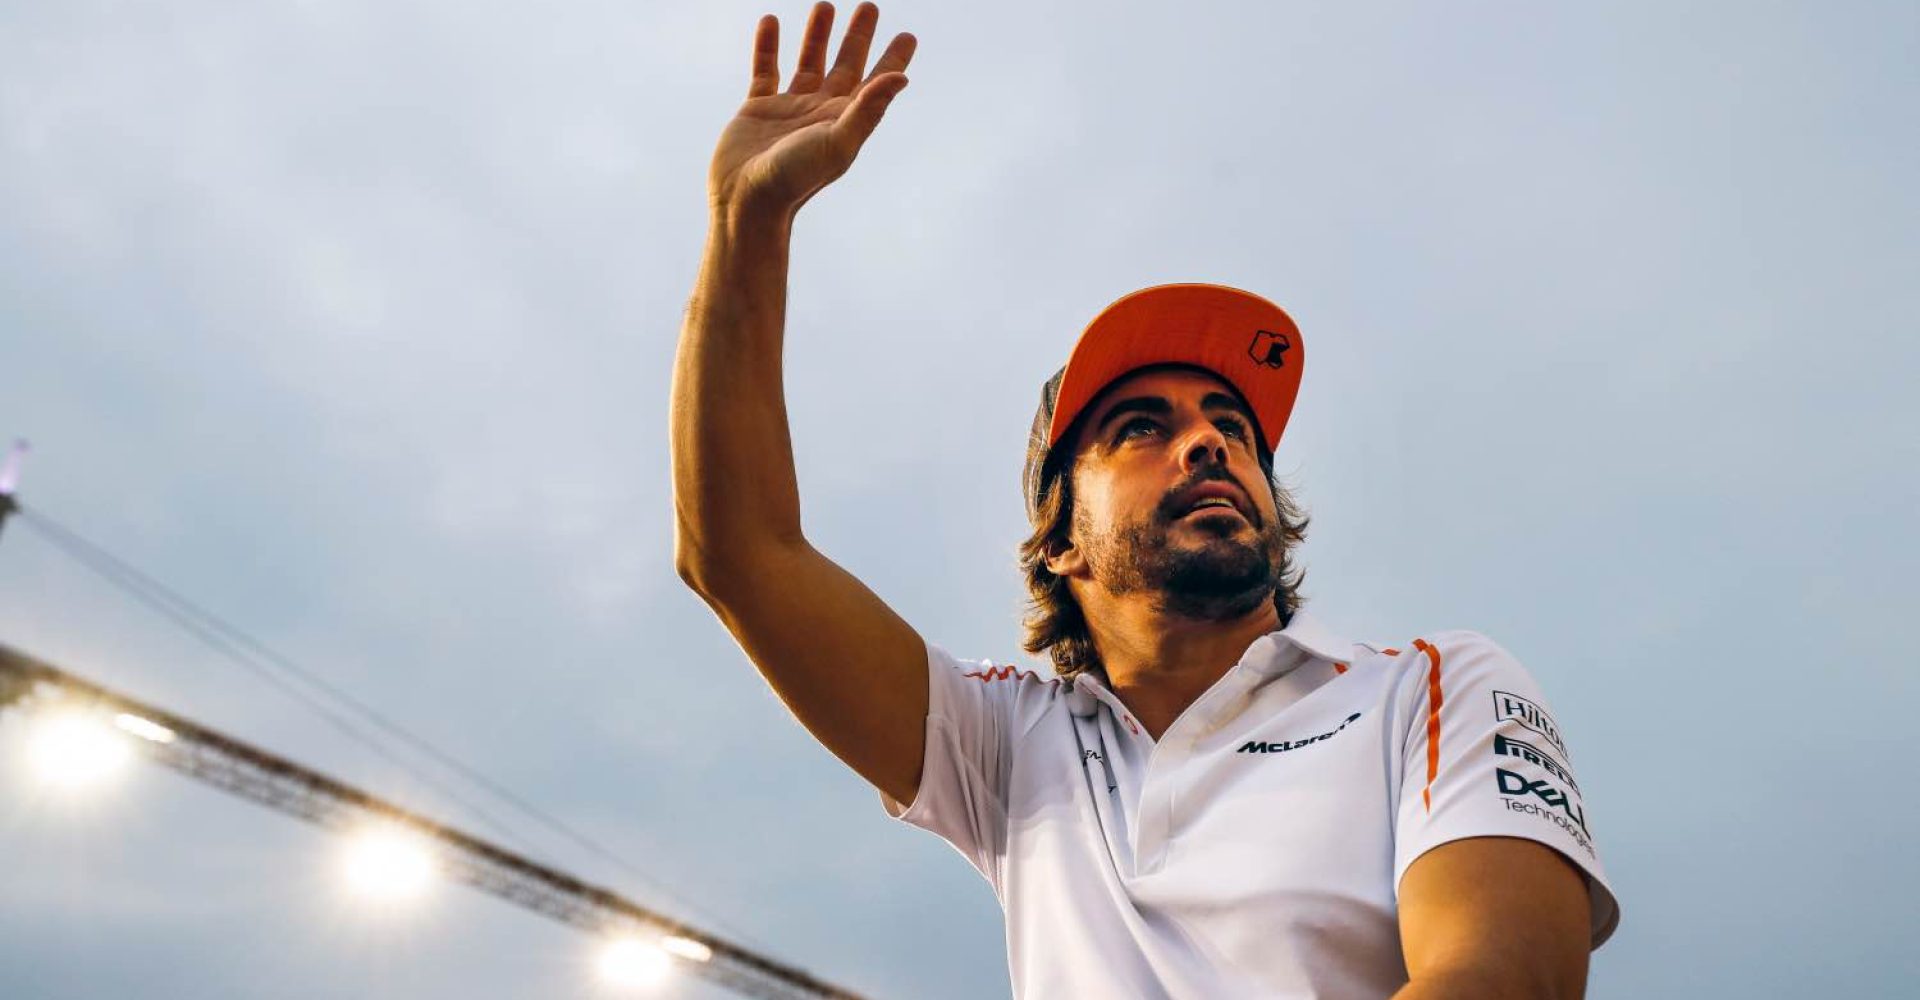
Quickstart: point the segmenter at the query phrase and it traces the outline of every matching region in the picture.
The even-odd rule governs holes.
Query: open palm
[[[794,211],[825,186],[845,173],[893,98],[908,84],[903,72],[917,47],[915,37],[904,32],[896,36],[868,75],[862,77],[879,15],[877,5],[864,1],[855,10],[831,72],[824,71],[834,12],[831,3],[819,2],[810,13],[794,74],[786,92],[778,92],[779,19],[763,15],[756,30],[749,96],[721,135],[709,172],[709,195],[716,206]]]

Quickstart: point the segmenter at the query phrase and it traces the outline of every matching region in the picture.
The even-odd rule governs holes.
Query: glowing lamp
[[[407,830],[392,826],[376,826],[364,830],[350,838],[345,856],[345,873],[348,885],[356,895],[380,901],[406,901],[422,895],[434,879],[437,868],[434,854],[424,837]]]
[[[96,713],[75,709],[60,709],[36,720],[30,740],[30,763],[34,772],[44,783],[64,789],[77,789],[96,786],[122,771],[132,755],[132,746]]]
[[[661,939],[661,948],[670,954],[682,959],[704,963],[712,959],[712,949],[707,945],[694,939],[678,936],[667,936]]]
[[[672,957],[661,946],[638,938],[622,937],[608,942],[600,953],[598,969],[601,980],[611,986],[627,989],[653,989],[663,984],[671,973]]]

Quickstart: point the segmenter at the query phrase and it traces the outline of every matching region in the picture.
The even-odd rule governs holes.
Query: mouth
[[[1223,497],[1209,497],[1199,501],[1178,517],[1179,520],[1226,514],[1246,521],[1246,518],[1232,501]]]
[[[1228,513],[1236,516],[1247,525],[1258,527],[1260,515],[1252,508],[1251,501],[1236,483],[1224,476],[1210,476],[1177,491],[1168,497],[1164,510],[1169,521],[1206,520]]]

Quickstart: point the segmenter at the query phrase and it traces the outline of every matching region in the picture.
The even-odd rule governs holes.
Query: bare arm
[[[676,565],[681,577],[713,608],[775,691],[816,738],[880,790],[902,802],[913,800],[919,782],[928,699],[924,644],[916,632],[859,581],[814,549],[804,537],[783,391],[781,359],[790,237],[795,214],[808,199],[846,171],[893,96],[905,86],[904,70],[916,45],[911,35],[897,35],[867,78],[860,79],[879,11],[869,2],[856,9],[832,73],[824,72],[833,8],[822,2],[813,8],[789,91],[778,94],[778,21],[769,14],[758,23],[749,97],[721,137],[709,175],[711,230],[679,343],[673,381],[670,426],[677,534]]]
[[[1412,862],[1402,880],[1399,904],[1402,942],[1410,983],[1395,995],[1395,1000],[1577,1000],[1584,995],[1591,937],[1589,900],[1583,874],[1553,849],[1533,841],[1503,837],[1475,837],[1441,845]]]

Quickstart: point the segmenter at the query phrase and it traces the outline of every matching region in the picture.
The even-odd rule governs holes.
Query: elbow
[[[674,554],[674,564],[677,575],[684,585],[704,598],[708,595],[708,584],[713,575],[709,567],[709,560],[702,557],[699,546],[683,532],[677,538]]]
[[[685,585],[709,604],[717,607],[730,592],[738,591],[740,582],[755,579],[755,566],[764,567],[764,559],[757,561],[753,553],[740,551],[736,546],[721,553],[695,535],[682,531],[677,537],[674,555],[675,572]]]
[[[700,588],[700,575],[695,564],[690,561],[680,558],[676,553],[675,566],[676,574],[683,584],[692,590],[698,592]]]
[[[715,561],[708,540],[711,533],[705,530],[701,520],[685,509],[680,497],[676,495],[674,526],[674,544],[673,557],[676,574],[687,587],[703,597],[707,596],[707,585],[714,575],[712,565]]]
[[[790,539],[764,531],[727,530],[683,515],[676,518],[674,564],[677,575],[685,585],[711,604],[755,580],[765,579],[769,572],[786,561],[787,554],[797,546],[805,547],[804,539]]]

